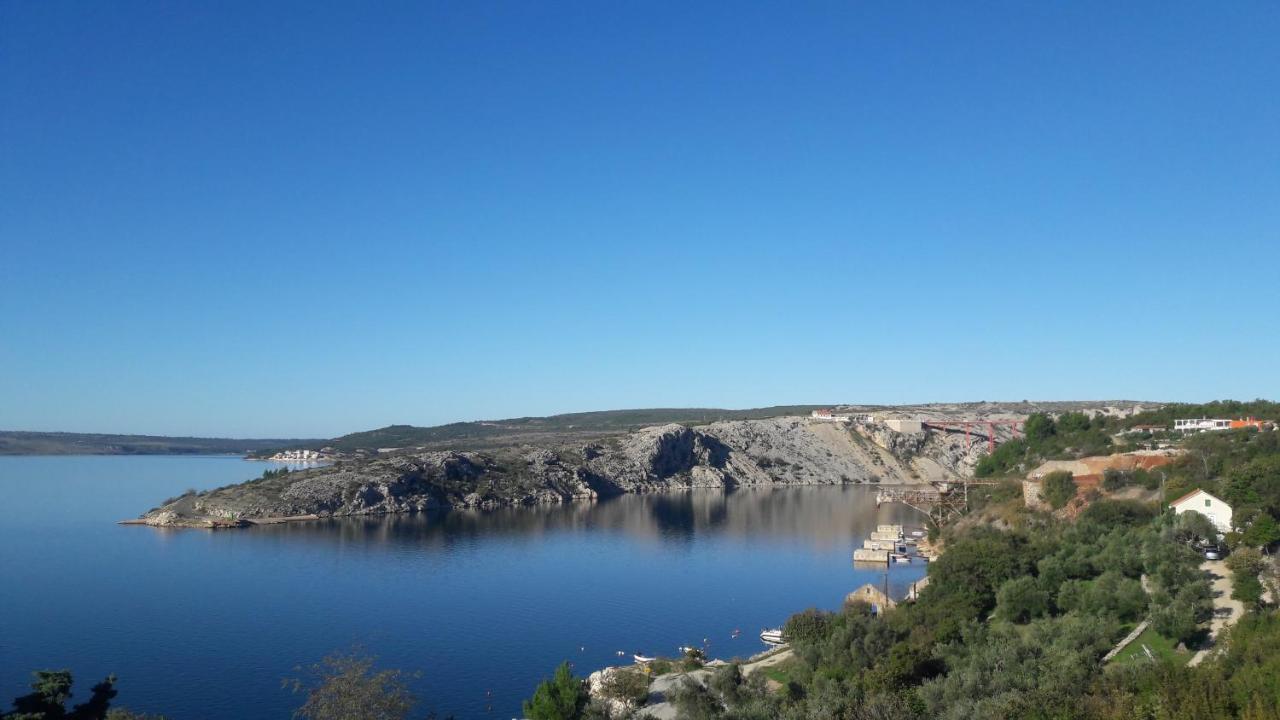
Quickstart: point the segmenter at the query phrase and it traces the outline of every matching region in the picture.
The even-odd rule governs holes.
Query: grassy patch
[[[785,685],[793,679],[793,674],[802,668],[802,663],[798,658],[792,657],[776,665],[759,669],[768,678]]]
[[[1151,656],[1157,660],[1169,659],[1179,665],[1184,665],[1192,658],[1190,652],[1176,650],[1176,643],[1158,633],[1152,628],[1148,627],[1132,642],[1111,660],[1111,664],[1137,664],[1151,661],[1143,647],[1150,650]]]

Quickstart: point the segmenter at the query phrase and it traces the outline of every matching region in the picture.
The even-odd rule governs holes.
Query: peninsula
[[[751,411],[683,410],[621,411],[420,428],[397,426],[321,442],[336,461],[330,466],[290,471],[269,471],[252,481],[170,499],[129,523],[161,526],[232,527],[284,520],[568,502],[621,494],[695,488],[862,483],[896,485],[938,483],[970,476],[991,443],[1012,438],[1020,418],[1037,411],[1087,410],[1104,414],[1127,415],[1154,404],[1116,401],[1091,403],[980,403],[884,407],[852,406],[799,406]],[[392,438],[413,446],[376,447]],[[632,425],[632,417],[666,422]],[[290,450],[281,448],[262,452],[265,457]]]

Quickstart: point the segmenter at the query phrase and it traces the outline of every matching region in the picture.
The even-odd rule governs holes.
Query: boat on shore
[[[656,657],[650,656],[646,656],[641,653],[635,653],[633,656],[634,661],[641,664],[650,663],[656,660]]]
[[[786,644],[781,629],[766,629],[761,631],[760,636],[761,641],[766,644],[776,646]]]

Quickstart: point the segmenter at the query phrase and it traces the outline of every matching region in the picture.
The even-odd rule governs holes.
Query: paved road
[[[1187,664],[1194,666],[1202,662],[1213,649],[1219,634],[1243,615],[1245,606],[1239,601],[1231,599],[1231,583],[1232,573],[1226,566],[1225,561],[1205,561],[1200,568],[1210,574],[1213,594],[1214,615],[1210,623],[1210,638],[1208,647],[1197,652]]]

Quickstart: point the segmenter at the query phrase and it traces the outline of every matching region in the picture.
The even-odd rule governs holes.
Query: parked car
[[[1204,551],[1204,556],[1206,560],[1214,561],[1222,559],[1221,553],[1215,548],[1208,549]]]

